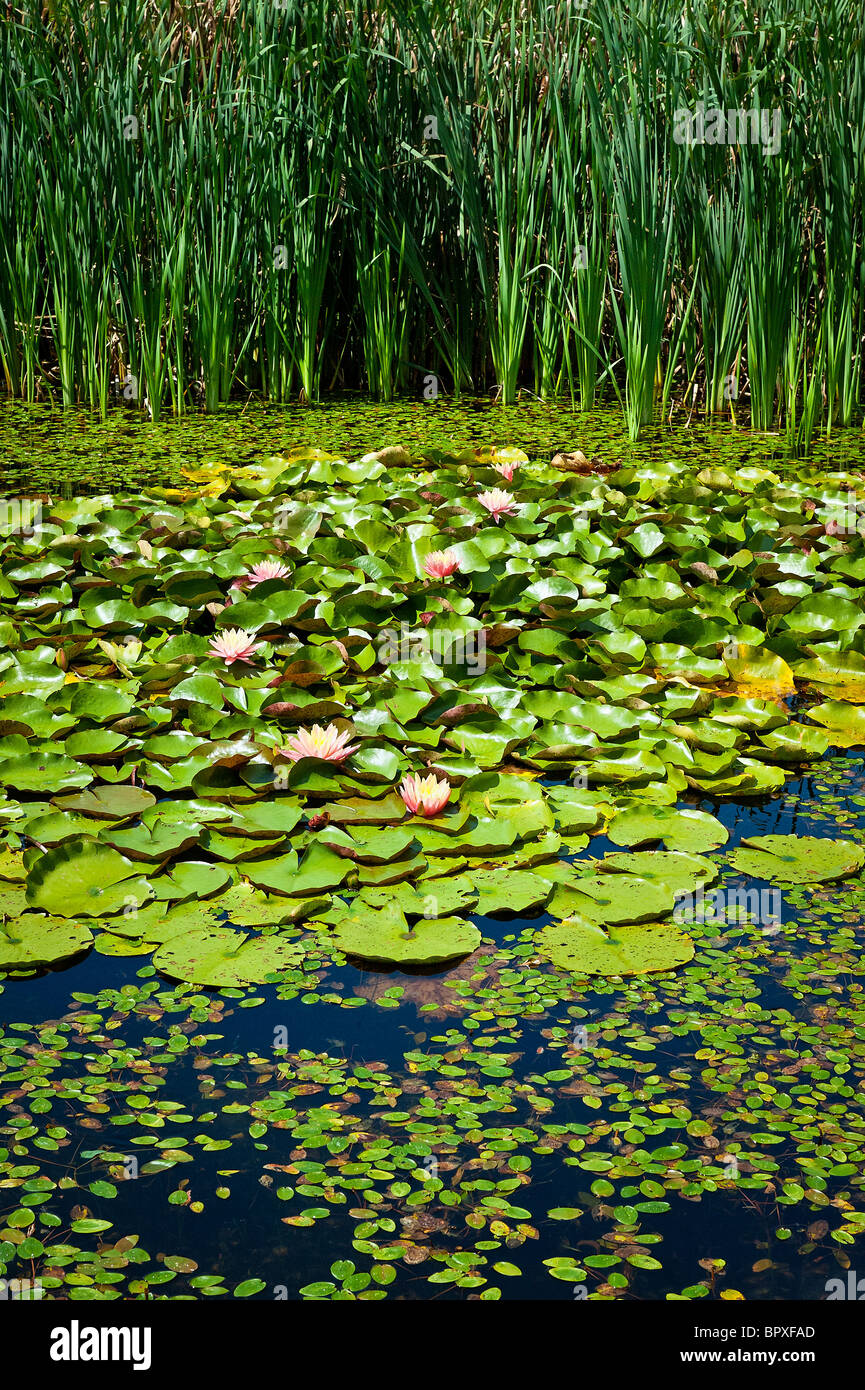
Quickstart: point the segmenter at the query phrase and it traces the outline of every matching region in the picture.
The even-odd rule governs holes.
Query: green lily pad
[[[865,710],[860,706],[849,704],[843,701],[827,701],[807,709],[808,718],[822,725],[828,734],[830,743],[843,748],[865,746]]]
[[[59,917],[98,917],[110,915],[130,906],[139,906],[153,894],[146,880],[136,877],[138,866],[110,847],[91,840],[82,838],[67,842],[41,856],[30,869],[26,891],[27,903],[33,907]]]
[[[26,878],[26,874],[21,853],[3,845],[0,849],[0,880],[7,882],[23,882]]]
[[[93,773],[74,759],[59,753],[48,751],[39,751],[16,757],[6,758],[0,761],[0,784],[22,791],[31,792],[58,792],[78,787],[86,787],[93,779]]]
[[[734,867],[750,876],[771,881],[795,883],[824,882],[847,877],[860,869],[865,861],[865,849],[855,843],[807,836],[763,835],[743,839],[740,847],[730,853],[729,858]]]
[[[378,910],[393,901],[409,917],[427,916],[434,917],[451,914],[473,908],[478,898],[478,888],[474,883],[475,876],[455,875],[451,877],[423,879],[415,883],[402,882],[386,888],[365,888],[355,903],[361,902]]]
[[[175,978],[198,985],[223,988],[264,981],[268,975],[298,964],[303,959],[305,948],[278,935],[253,939],[225,928],[216,927],[208,930],[192,931],[175,937],[158,948],[152,960],[158,969]]]
[[[93,942],[92,932],[83,924],[64,921],[37,913],[26,913],[15,919],[7,919],[0,924],[0,970],[15,970],[47,966],[71,957],[88,948]]]
[[[639,877],[630,873],[580,877],[576,876],[556,886],[548,909],[555,916],[576,916],[605,925],[648,921],[671,912],[675,904],[676,890],[665,882]]]
[[[273,893],[299,896],[318,895],[326,890],[338,888],[345,880],[353,868],[351,861],[336,854],[324,844],[316,842],[312,845],[299,863],[295,851],[278,857],[244,864],[244,873],[254,885]]]
[[[716,848],[728,840],[728,831],[716,817],[692,808],[676,809],[672,807],[643,805],[622,810],[607,827],[608,838],[616,845],[633,846],[656,840],[663,841],[669,850],[689,851],[698,853]]]
[[[420,966],[453,960],[473,952],[481,942],[480,931],[459,917],[421,918],[410,928],[401,909],[394,903],[379,911],[366,907],[351,909],[339,919],[330,938],[334,946],[347,955],[373,961],[408,966]]]
[[[55,805],[62,810],[82,813],[99,818],[118,820],[140,815],[156,803],[156,797],[144,788],[123,783],[89,789],[85,792],[53,798]]]
[[[647,879],[656,880],[675,894],[692,891],[698,887],[707,885],[717,879],[719,870],[711,860],[682,852],[648,851],[644,852],[607,854],[598,866],[601,870],[635,875]]]
[[[193,898],[199,899],[208,898],[222,891],[232,880],[232,873],[223,866],[202,861],[181,861],[152,880],[152,892],[157,899],[166,901],[185,902]]]
[[[473,911],[482,917],[504,911],[519,913],[532,911],[544,906],[550,894],[550,883],[541,876],[528,871],[494,868],[473,871],[471,881],[478,893],[477,903]]]
[[[608,977],[638,975],[672,970],[692,959],[695,949],[692,938],[670,923],[630,924],[611,926],[606,930],[594,922],[578,918],[570,918],[563,922],[548,925],[535,935],[537,951],[552,962],[558,969],[573,973]]]
[[[232,922],[238,925],[254,927],[300,921],[327,908],[330,900],[325,897],[313,897],[293,899],[285,896],[270,896],[246,883],[240,883],[233,886],[212,903],[213,910],[227,913]]]

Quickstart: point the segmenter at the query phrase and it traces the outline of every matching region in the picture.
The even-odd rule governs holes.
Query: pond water
[[[43,1281],[60,1296],[239,1294],[260,1299],[377,1291],[404,1298],[487,1296],[546,1298],[699,1296],[733,1288],[749,1299],[824,1299],[828,1280],[843,1273],[845,1208],[862,1183],[865,1012],[862,995],[865,889],[856,881],[784,891],[780,925],[697,923],[697,954],[680,972],[595,989],[569,983],[533,955],[532,934],[547,918],[476,919],[485,937],[481,953],[457,968],[408,973],[308,964],[305,985],[216,992],[172,985],[136,960],[91,955],[67,968],[6,984],[2,1144],[9,1150],[5,1198],[58,1222],[41,1232]],[[745,834],[838,832],[865,843],[865,781],[859,757],[836,755],[814,775],[790,779],[778,797],[700,805],[724,820],[735,846]],[[582,856],[616,848],[596,837]],[[109,1222],[95,1240],[86,1222]]]
[[[40,1280],[43,1297],[84,1301],[118,1298],[687,1299],[821,1299],[851,1265],[851,1248],[865,1224],[864,992],[865,888],[860,878],[781,888],[736,872],[728,855],[748,835],[818,835],[865,845],[865,776],[860,753],[837,747],[770,795],[713,800],[691,790],[677,804],[713,814],[729,830],[729,844],[711,853],[723,888],[769,894],[773,908],[687,920],[697,950],[680,969],[611,980],[561,973],[537,949],[548,914],[470,917],[483,934],[480,949],[457,965],[411,970],[363,968],[313,950],[274,983],[220,990],[173,982],[144,953],[118,956],[95,949],[56,968],[0,985],[0,1277]],[[423,448],[507,443],[543,460],[561,443],[614,463],[662,460],[785,467],[783,440],[684,420],[628,445],[617,413],[582,416],[536,402],[507,410],[479,401],[374,407],[347,400],[318,410],[249,406],[152,426],[121,410],[104,422],[47,407],[0,407],[2,487],[66,495],[182,484],[182,468],[228,462],[241,465],[304,443],[354,458],[387,442]],[[55,631],[69,599],[58,587],[44,613],[26,594],[19,629],[30,648]],[[814,468],[861,468],[861,434],[852,430],[818,446]],[[594,860],[620,847],[599,834],[568,857]],[[708,558],[746,555],[732,523]],[[204,620],[189,620],[190,651],[205,653]],[[194,745],[214,724],[207,713],[184,736]],[[132,626],[118,604],[112,634]]]

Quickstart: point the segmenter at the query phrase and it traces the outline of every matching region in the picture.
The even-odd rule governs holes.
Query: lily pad
[[[573,973],[609,977],[639,975],[675,969],[691,960],[695,950],[693,939],[670,923],[630,924],[611,926],[606,930],[596,923],[581,918],[570,918],[563,922],[545,926],[535,937],[537,950],[559,969]]]
[[[550,883],[538,874],[527,871],[494,868],[473,871],[471,881],[478,893],[477,906],[473,909],[478,915],[485,916],[504,911],[515,913],[524,913],[543,907],[550,894]]]
[[[405,966],[420,966],[453,960],[473,952],[481,942],[481,933],[473,926],[459,917],[421,918],[410,928],[403,911],[394,903],[379,911],[366,907],[351,909],[337,922],[330,939],[335,947],[347,955],[362,959]]]
[[[728,831],[716,817],[692,808],[676,809],[672,807],[644,805],[623,810],[612,821],[607,830],[608,837],[615,845],[634,846],[656,840],[662,841],[670,851],[682,850],[698,853],[716,848],[728,840]]]
[[[719,869],[711,860],[682,852],[643,851],[632,853],[615,853],[606,855],[599,865],[599,870],[620,873],[627,873],[659,882],[675,894],[693,890],[717,880]]]
[[[131,905],[139,906],[153,894],[147,880],[135,876],[139,867],[109,846],[83,838],[67,842],[41,856],[30,869],[26,891],[27,902],[30,906],[60,917],[99,917],[114,914]]]
[[[851,842],[804,836],[766,835],[744,838],[740,847],[730,853],[729,858],[734,867],[751,876],[769,881],[796,883],[825,882],[847,877],[860,869],[865,861],[865,849]]]
[[[557,885],[549,904],[550,912],[558,916],[576,916],[605,925],[649,921],[673,911],[677,890],[667,883],[630,874],[611,874],[581,877],[577,876]]]
[[[93,942],[92,932],[85,925],[65,921],[38,913],[26,913],[15,919],[7,919],[0,924],[0,970],[6,971],[47,966],[71,957],[88,948]]]
[[[207,930],[193,931],[175,936],[156,951],[152,960],[156,967],[175,978],[198,985],[223,988],[264,981],[268,975],[299,964],[306,952],[303,947],[279,935],[252,939],[239,932],[217,927]]]

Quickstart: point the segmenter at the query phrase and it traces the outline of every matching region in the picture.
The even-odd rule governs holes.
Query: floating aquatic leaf
[[[174,937],[158,949],[153,958],[155,967],[176,978],[196,984],[214,987],[229,987],[247,983],[260,983],[267,975],[297,964],[303,959],[304,948],[278,935],[253,939],[225,928],[213,928],[208,930],[191,931]]]
[[[401,909],[394,902],[379,911],[369,907],[352,908],[338,920],[330,939],[335,947],[347,955],[369,960],[406,966],[418,966],[443,962],[469,954],[477,948],[481,940],[480,932],[469,923],[458,917],[421,918],[410,927]]]
[[[630,874],[605,874],[591,877],[575,875],[558,884],[549,902],[549,911],[557,916],[579,916],[595,922],[607,924],[640,922],[654,919],[673,911],[677,890],[665,882]]]
[[[822,725],[825,729],[830,743],[843,748],[859,747],[865,745],[865,710],[860,706],[834,700],[811,706],[807,711],[808,718]]]
[[[140,867],[110,847],[91,840],[82,838],[67,842],[37,859],[29,870],[26,892],[28,905],[54,915],[64,917],[100,917],[119,912],[125,907],[140,905],[153,894],[147,881],[137,876]]]
[[[689,891],[712,882],[718,877],[718,868],[711,860],[682,852],[645,851],[632,853],[615,853],[606,855],[599,865],[602,870],[629,874],[659,882],[674,894]]]
[[[570,918],[563,922],[544,927],[535,937],[537,950],[559,969],[575,973],[608,977],[636,975],[674,969],[690,960],[694,954],[694,943],[685,933],[669,923],[631,924],[611,926],[606,930],[596,923],[581,918]]]
[[[794,883],[825,882],[846,877],[860,869],[865,863],[865,849],[855,843],[809,836],[777,835],[765,835],[743,838],[740,847],[730,852],[729,858],[734,867],[754,877],[773,881]]]
[[[85,926],[36,913],[26,913],[15,919],[7,919],[0,924],[0,971],[34,968],[54,964],[86,950],[93,942],[92,932]]]
[[[690,808],[677,809],[665,806],[635,806],[624,810],[614,817],[607,830],[608,837],[617,845],[634,846],[656,840],[663,841],[669,850],[700,852],[716,848],[728,840],[728,832],[721,822],[709,814]]]
[[[540,875],[525,871],[495,868],[475,870],[471,876],[471,881],[478,893],[477,906],[473,909],[477,914],[483,916],[505,911],[516,913],[526,913],[544,906],[550,894],[550,884]]]

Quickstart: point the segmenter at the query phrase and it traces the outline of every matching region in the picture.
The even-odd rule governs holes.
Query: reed
[[[849,425],[861,412],[865,187],[865,17],[857,0],[729,0],[612,0],[602,7],[566,0],[530,7],[518,0],[345,1],[274,0],[80,0],[20,0],[0,30],[0,367],[7,392],[107,410],[115,400],[150,412],[216,409],[236,393],[315,402],[331,389],[418,397],[432,376],[443,391],[486,390],[509,402],[525,390],[587,409],[609,397],[621,401],[632,437],[681,403],[713,413],[745,407],[755,429],[794,428],[800,450],[817,431]],[[759,123],[780,114],[778,146]],[[711,136],[712,109],[735,119]]]

